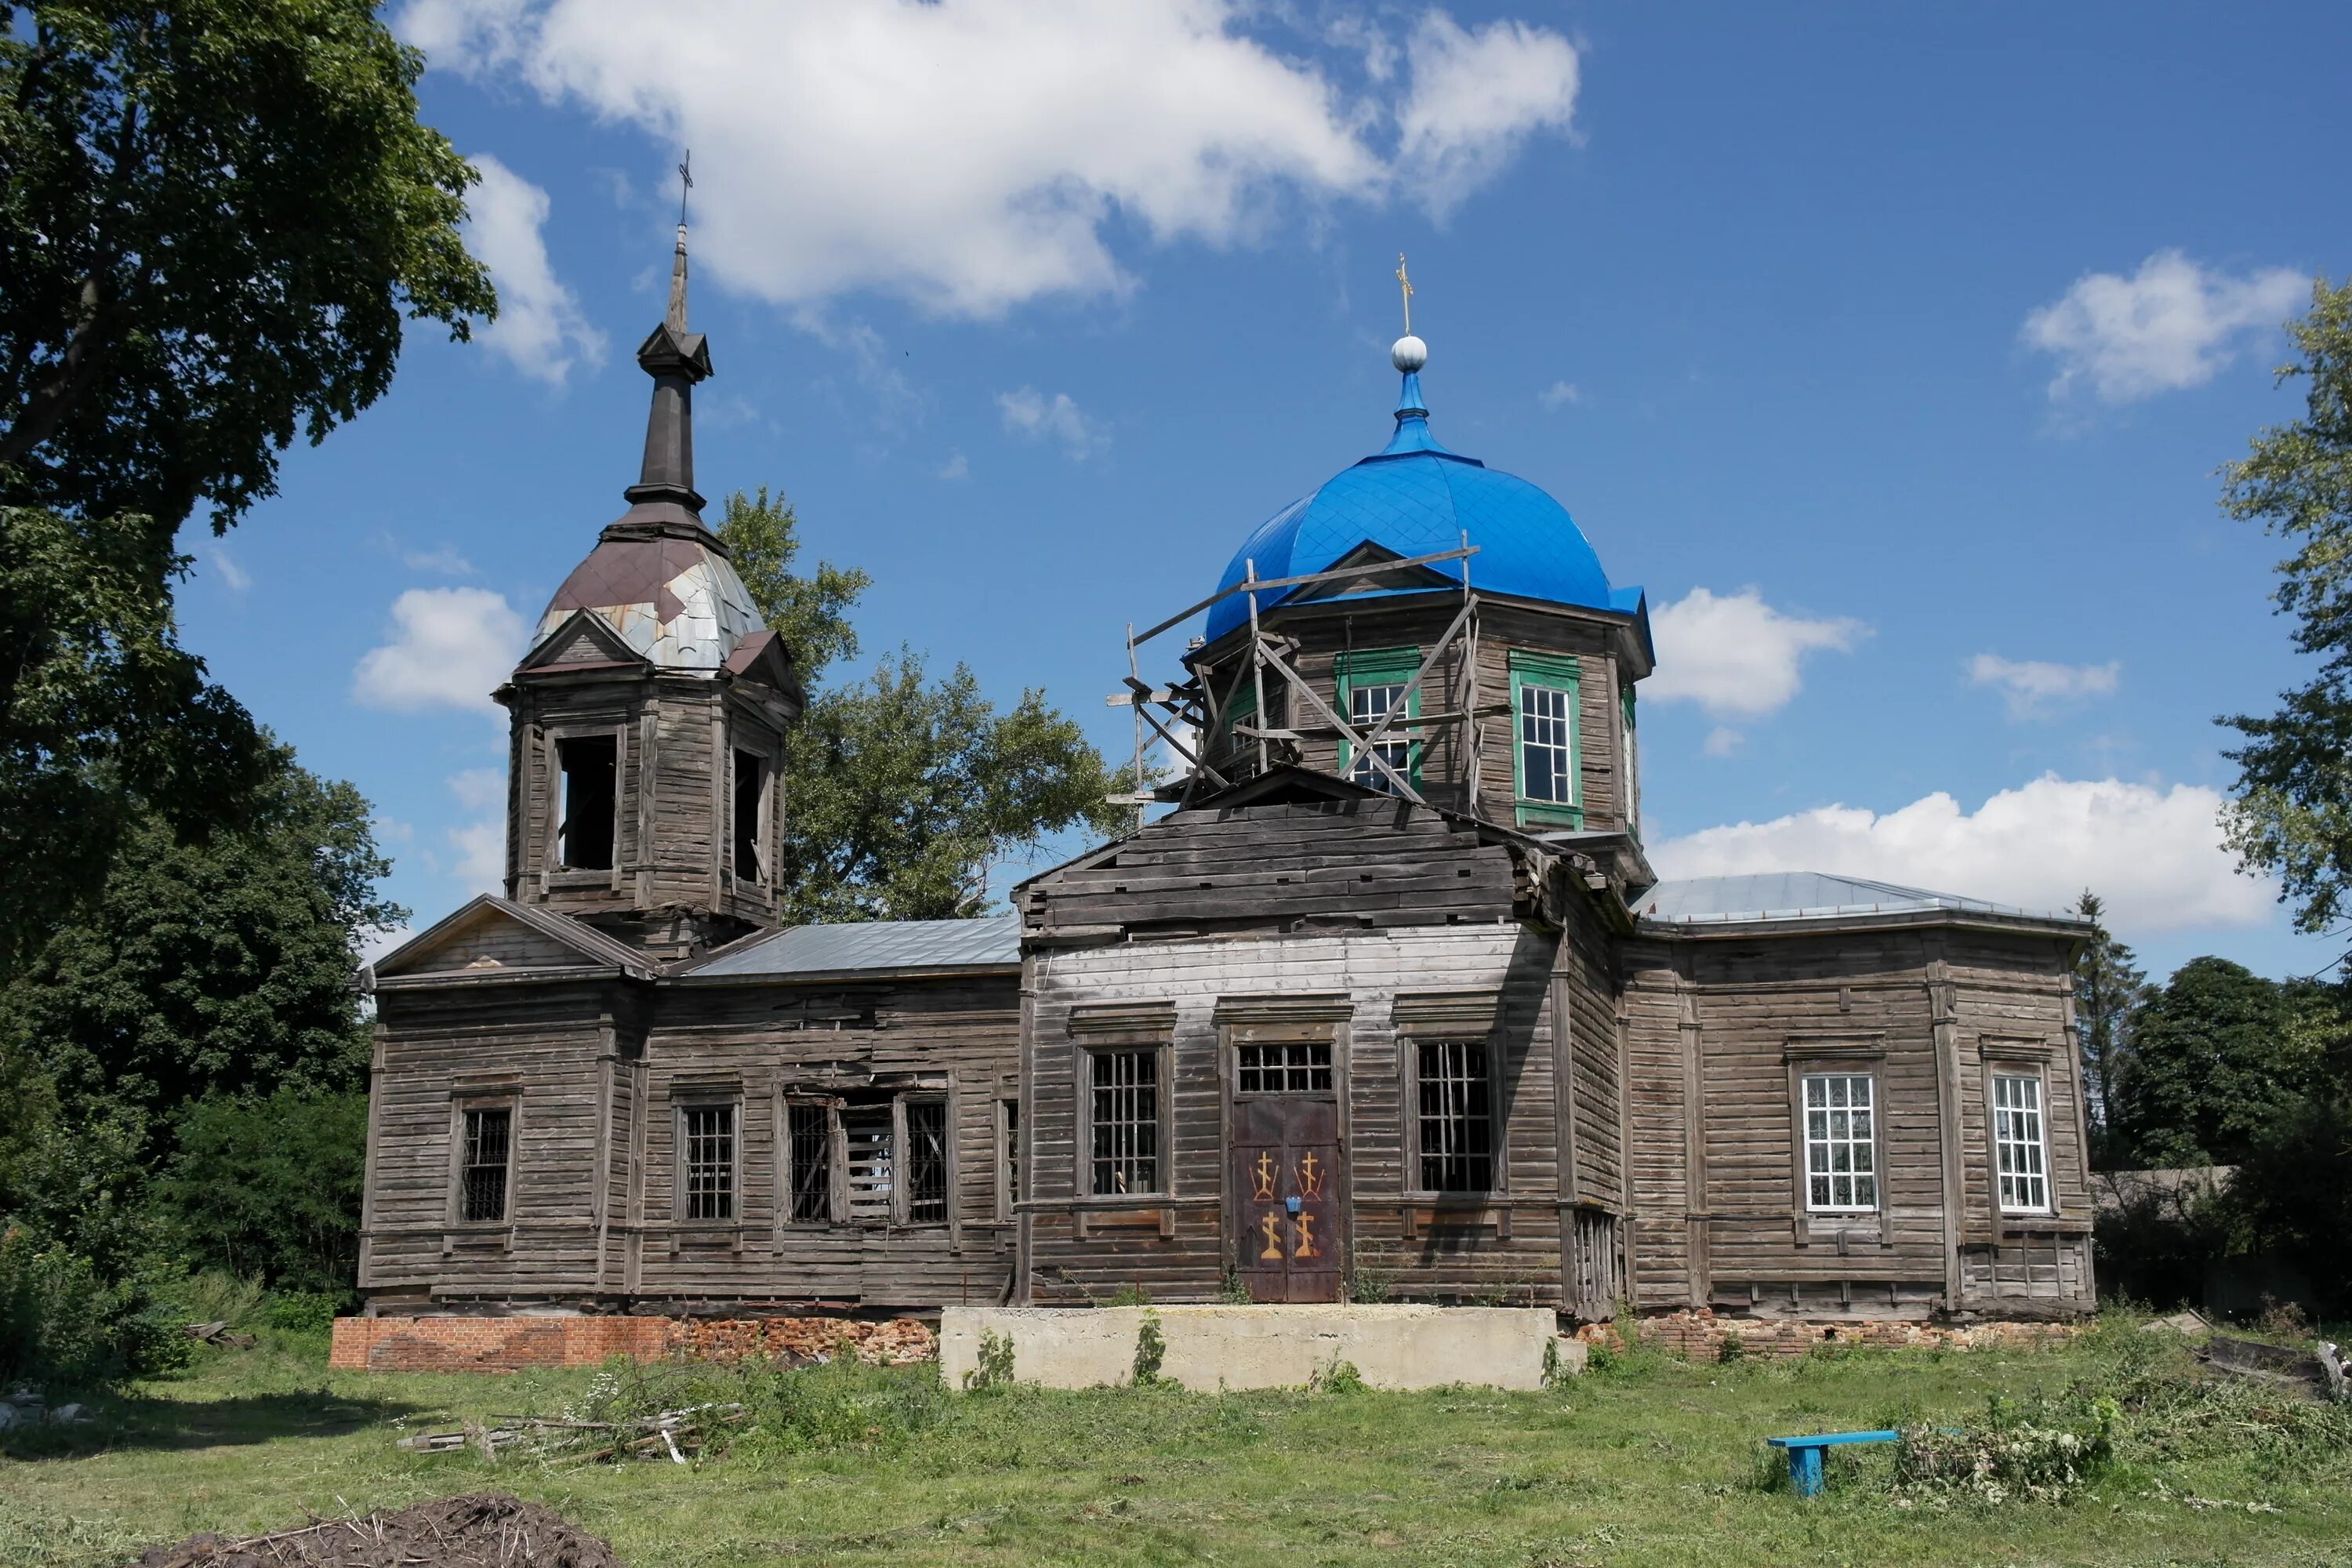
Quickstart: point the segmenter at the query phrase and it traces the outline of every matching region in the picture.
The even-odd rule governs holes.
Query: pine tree
[[[2149,994],[2145,973],[2137,965],[2132,949],[2115,939],[2104,924],[2104,901],[2086,889],[2074,911],[2092,925],[2092,935],[2076,955],[2074,976],[2076,1024],[2084,1068],[2094,1168],[2112,1168],[2121,1157],[2128,1140],[2127,1131],[2118,1125],[2117,1079],[2128,1069],[2132,1017]]]

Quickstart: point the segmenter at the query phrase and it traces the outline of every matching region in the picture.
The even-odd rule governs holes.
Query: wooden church
[[[777,926],[781,759],[803,699],[788,649],[761,623],[693,489],[690,403],[711,361],[688,322],[682,227],[667,316],[637,353],[655,385],[639,482],[549,605],[499,700],[511,714],[505,894],[476,899],[364,973],[377,1009],[360,1281],[369,1314],[881,1312],[1001,1302],[1385,1300],[1549,1306],[1580,1320],[1683,1308],[1807,1319],[2073,1314],[2093,1305],[2083,1093],[2069,983],[2074,920],[1818,873],[1659,882],[1642,850],[1636,693],[1654,661],[1643,593],[1612,585],[1569,511],[1538,488],[1439,445],[1419,386],[1426,348],[1409,332],[1391,353],[1403,386],[1391,440],[1250,533],[1213,595],[1160,631],[1205,621],[1171,687],[1129,681],[1131,704],[1188,763],[1156,821],[1014,889],[1009,912],[973,921]]]

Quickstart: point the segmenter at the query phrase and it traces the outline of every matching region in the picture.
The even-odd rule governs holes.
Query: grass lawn
[[[1888,1494],[1889,1450],[1857,1449],[1833,1462],[1830,1492],[1811,1502],[1764,1485],[1759,1439],[1770,1435],[1954,1421],[1983,1413],[1989,1394],[2024,1396],[2111,1377],[2127,1325],[2042,1352],[1872,1352],[1706,1368],[1641,1355],[1553,1393],[1297,1393],[1208,1395],[1154,1389],[1060,1394],[1022,1389],[948,1399],[949,1411],[893,1451],[835,1450],[612,1468],[398,1452],[398,1429],[464,1415],[553,1411],[586,1387],[588,1372],[488,1376],[328,1374],[321,1343],[282,1339],[133,1389],[78,1451],[0,1458],[0,1564],[112,1564],[199,1530],[240,1533],[300,1522],[305,1508],[325,1515],[494,1487],[545,1502],[612,1542],[633,1568],[761,1563],[1217,1563],[1443,1564],[2050,1563],[2352,1564],[2352,1451],[2223,1436],[2120,1441],[2118,1464],[2073,1501],[1901,1507]]]

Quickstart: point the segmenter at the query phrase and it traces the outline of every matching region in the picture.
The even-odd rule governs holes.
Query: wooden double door
[[[1254,1302],[1329,1302],[1339,1300],[1343,1272],[1345,1189],[1336,1103],[1332,1099],[1293,1095],[1247,1095],[1233,1100],[1232,1190],[1237,1273]]]

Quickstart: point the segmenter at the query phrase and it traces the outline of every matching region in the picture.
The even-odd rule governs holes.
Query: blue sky
[[[2276,974],[2319,969],[2338,946],[2294,935],[2266,888],[2234,877],[2211,822],[2231,774],[2213,714],[2263,709],[2300,673],[2267,600],[2278,544],[2216,512],[2213,469],[2301,403],[2269,376],[2314,272],[2352,272],[2344,7],[1226,6],[1216,0],[645,6],[617,0],[411,0],[395,21],[428,52],[425,115],[485,166],[473,237],[498,272],[508,313],[469,346],[414,333],[394,392],[323,447],[289,453],[281,490],[223,542],[190,532],[198,569],[181,597],[189,643],[316,770],[354,780],[382,813],[398,896],[429,921],[480,886],[496,861],[504,728],[484,695],[635,476],[647,384],[628,355],[659,314],[681,146],[695,149],[694,317],[718,367],[697,404],[700,489],[781,488],[798,506],[810,552],[876,576],[859,621],[868,658],[904,644],[971,667],[1002,701],[1037,685],[1123,752],[1125,720],[1101,704],[1124,665],[1119,635],[1202,595],[1250,527],[1387,437],[1397,251],[1409,252],[1438,437],[1561,498],[1618,581],[1648,587],[1662,666],[1643,693],[1646,832],[1662,870],[1840,869],[2045,907],[2089,881],[2158,969],[2213,951]]]

